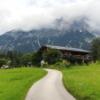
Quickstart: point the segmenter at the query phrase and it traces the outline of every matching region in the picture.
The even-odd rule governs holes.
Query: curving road
[[[30,89],[27,95],[25,100],[75,100],[75,98],[65,90],[65,89],[62,82],[62,74],[61,72],[56,70],[46,69],[47,72],[48,70],[48,74],[42,79],[34,84],[33,85]]]

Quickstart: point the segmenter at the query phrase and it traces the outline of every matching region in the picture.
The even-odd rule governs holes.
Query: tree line
[[[53,64],[57,62],[62,60],[62,54],[59,50],[55,50],[49,49],[48,51],[43,53],[41,50],[40,50],[36,52],[26,53],[22,53],[15,51],[7,51],[6,53],[4,52],[0,52],[0,67],[4,66],[2,65],[7,65],[11,67],[12,69],[12,67],[16,67],[27,66],[25,67],[30,66],[40,66],[40,63],[43,58],[47,63],[48,61],[48,64]],[[91,54],[92,56],[94,61],[96,62],[98,59],[100,62],[100,38],[95,38],[91,43]]]

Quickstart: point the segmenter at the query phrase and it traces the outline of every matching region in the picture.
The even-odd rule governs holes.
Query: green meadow
[[[36,68],[17,68],[13,69],[7,69],[3,70],[5,69],[0,69],[0,100],[24,100],[27,93],[32,84],[41,78],[46,74],[46,72],[40,69]]]
[[[86,65],[80,66],[75,66],[68,68],[66,68],[62,70],[64,78],[63,76],[63,78],[64,84],[66,88],[71,94],[75,96],[77,100],[100,100],[100,65],[99,63],[97,64],[91,64],[87,66]]]
[[[98,63],[96,64],[84,65],[78,66],[80,65],[75,65],[68,68],[62,68],[60,67],[62,71],[63,75],[63,81],[66,89],[78,100],[100,100],[100,63]],[[14,69],[0,69],[0,100],[24,100],[27,93],[29,89],[32,85],[34,83],[44,76],[45,76],[47,72],[46,72],[40,68],[16,68]]]

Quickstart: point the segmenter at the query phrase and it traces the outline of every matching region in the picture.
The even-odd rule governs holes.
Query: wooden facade
[[[73,48],[66,47],[56,46],[49,45],[45,45],[41,47],[42,50],[46,50],[50,48],[51,49],[60,50],[63,54],[68,55],[66,54],[79,55],[86,55],[92,53],[90,51],[81,49]]]
[[[79,49],[75,48],[71,48],[59,46],[45,45],[41,47],[41,50],[45,52],[45,51],[49,49],[53,49],[61,51],[63,55],[63,57],[67,58],[67,57],[71,56],[75,57],[84,61],[85,60],[90,60],[91,58],[91,52],[87,50]]]

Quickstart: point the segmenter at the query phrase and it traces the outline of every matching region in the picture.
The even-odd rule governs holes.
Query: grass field
[[[29,88],[30,88],[32,84],[38,80],[46,74],[46,72],[40,69],[34,68],[17,68],[19,69],[14,69],[0,70],[0,100],[24,100],[25,97],[27,93]]]
[[[88,66],[83,65],[85,66],[74,66],[70,68],[66,69],[65,69],[62,71],[64,76],[64,81],[63,79],[66,89],[67,87],[68,92],[69,90],[71,94],[75,96],[77,100],[100,100],[100,64],[92,64]]]

